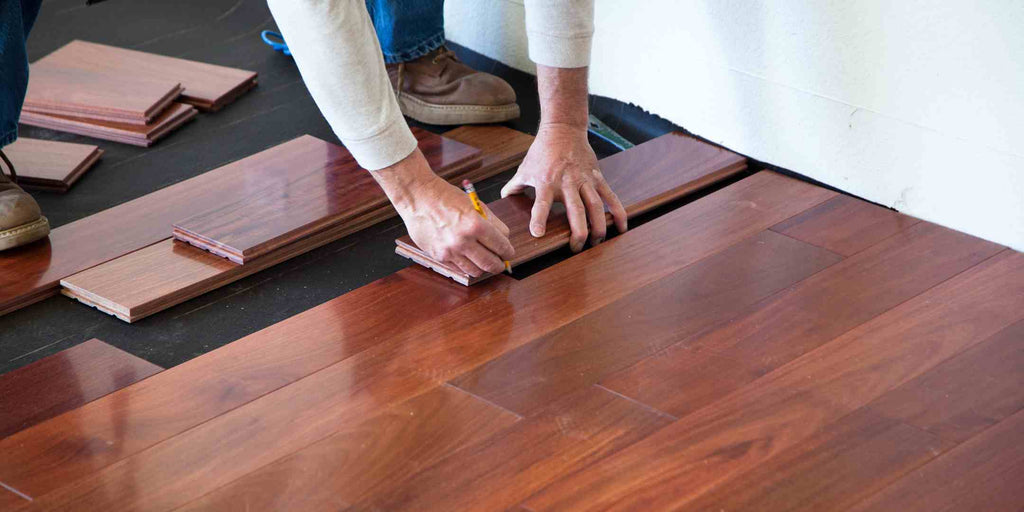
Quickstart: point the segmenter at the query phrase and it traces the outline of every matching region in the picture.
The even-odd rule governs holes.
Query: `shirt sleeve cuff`
[[[342,142],[363,169],[374,171],[390,166],[402,160],[414,151],[418,143],[402,117],[398,115],[397,119],[393,119],[384,130],[371,137],[360,139],[342,139]]]

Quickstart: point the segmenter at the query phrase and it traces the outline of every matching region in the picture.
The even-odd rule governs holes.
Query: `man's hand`
[[[392,166],[371,173],[385,191],[403,220],[412,239],[418,247],[435,259],[453,266],[474,277],[487,273],[500,273],[505,269],[503,261],[513,259],[514,250],[508,238],[509,229],[483,205],[488,214],[487,220],[480,216],[464,192],[435,175],[420,150],[416,149],[414,153]]]

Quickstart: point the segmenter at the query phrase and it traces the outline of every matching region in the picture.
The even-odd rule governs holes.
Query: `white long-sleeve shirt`
[[[378,40],[363,0],[268,0],[268,5],[289,47],[303,79],[314,100],[338,137],[364,169],[375,170],[389,166],[408,156],[416,148],[416,142],[403,118],[387,75]],[[577,68],[589,65],[593,22],[593,0],[526,0],[526,21],[530,58],[536,63],[550,67]]]

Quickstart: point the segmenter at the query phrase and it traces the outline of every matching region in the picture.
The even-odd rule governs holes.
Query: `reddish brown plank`
[[[337,433],[243,477],[187,505],[180,510],[226,510],[244,507],[248,510],[323,510],[344,508],[369,495],[373,495],[460,448],[488,438],[515,424],[519,419],[516,415],[498,408],[450,386],[442,386],[408,401],[388,408],[377,416],[342,427]]]
[[[4,154],[11,160],[17,172],[19,185],[24,188],[40,189],[64,192],[101,157],[104,151],[93,145],[45,140],[22,138],[3,148]]]
[[[997,245],[928,223],[919,223],[854,256],[800,283],[787,292],[774,297],[746,316],[699,337],[676,345],[602,381],[602,385],[676,416],[683,416],[720,398],[826,342],[991,256],[1001,249]]]
[[[592,383],[665,347],[739,315],[764,298],[840,260],[835,254],[769,231],[765,231],[642,288],[539,339],[508,353],[453,381],[455,385],[526,416],[556,397]]]
[[[180,82],[184,89],[181,96],[184,101],[204,110],[217,110],[235,99],[256,85],[257,73],[250,71],[143,52],[83,41],[75,40],[36,62],[35,65],[44,64],[61,68],[87,70],[122,79],[172,80],[176,83]]]
[[[4,404],[0,411],[0,438],[6,437],[141,380],[161,371],[160,367],[127,353],[96,339],[92,339],[0,376],[0,400]]]
[[[856,511],[922,511],[933,512],[956,511],[1017,512],[1024,502],[1024,446],[1024,410],[1004,420],[942,456],[920,468],[852,509]]]
[[[947,361],[910,382],[882,396],[869,407],[874,411],[891,418],[895,418],[935,434],[950,442],[959,443],[1024,408],[1024,321],[1019,321],[996,334],[984,342]]]
[[[488,293],[417,326],[407,318],[410,307],[392,301],[375,313],[387,319],[392,334],[363,331],[338,317],[335,303],[365,300],[348,295],[157,376],[172,376],[183,381],[157,391],[151,398],[128,400],[138,412],[119,415],[116,423],[96,429],[117,436],[117,453],[85,453],[74,440],[62,439],[64,430],[57,424],[43,424],[0,443],[0,450],[19,462],[0,469],[0,481],[17,483],[19,489],[52,490],[60,484],[72,483],[35,501],[38,507],[118,508],[144,502],[153,507],[181,505],[220,485],[240,472],[246,473],[331,434],[342,418],[371,412],[384,405],[408,399],[662,277],[833,196],[831,192],[771,173],[760,173],[670,213],[620,237],[512,285]],[[267,390],[265,365],[273,366],[275,384],[291,378],[294,383],[250,402],[249,387]],[[356,343],[347,338],[361,332],[379,344],[347,358],[337,352]],[[137,454],[100,471],[96,470],[133,453]],[[487,323],[467,322],[467,318],[489,318]],[[227,386],[207,376],[233,380]],[[209,413],[227,410],[238,407],[212,419]],[[96,419],[109,422],[109,413]],[[100,403],[93,410],[103,414]]]
[[[629,217],[636,216],[668,202],[699,190],[743,171],[746,167],[746,160],[741,156],[696,140],[679,133],[670,133],[599,161],[600,170],[625,207]],[[557,207],[549,217],[544,238],[534,238],[528,230],[533,199],[519,195],[502,199],[488,204],[490,210],[510,228],[510,240],[517,253],[510,263],[513,267],[568,245],[570,233],[568,221],[561,206]],[[407,235],[395,241],[403,250],[397,252],[418,262],[428,262],[428,266],[465,285],[478,282],[484,278],[474,278],[437,260],[420,250]]]
[[[596,387],[585,387],[552,403],[536,417],[525,420],[503,433],[460,451],[433,465],[422,469],[415,477],[380,490],[356,504],[355,509],[372,510],[438,510],[481,511],[504,510],[515,505],[557,478],[600,461],[603,457],[635,442],[669,423],[669,418]]]
[[[148,124],[176,98],[181,94],[182,88],[178,80],[167,78],[139,77],[113,75],[80,68],[66,68],[42,61],[32,65],[23,110],[37,113],[67,115],[96,120],[138,125]]]
[[[23,111],[19,120],[22,124],[35,126],[144,147],[150,146],[154,143],[196,116],[197,112],[195,108],[183,103],[174,103],[154,118],[151,123],[144,125],[133,125],[119,122],[99,121],[73,116],[46,114],[27,111]]]
[[[580,510],[642,508],[646,510],[680,509],[728,478],[750,471],[787,449],[800,444],[822,428],[935,366],[945,359],[980,342],[1024,316],[1024,255],[1006,251],[881,315],[732,394],[686,417],[595,465],[557,482],[525,503],[535,510]]]
[[[771,228],[772,230],[847,256],[857,253],[919,222],[918,220],[849,196],[839,195],[831,200],[792,218],[786,220]]]

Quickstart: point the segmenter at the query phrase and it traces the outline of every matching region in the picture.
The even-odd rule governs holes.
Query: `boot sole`
[[[520,117],[520,110],[518,104],[514,103],[495,106],[467,105],[442,105],[432,104],[408,95],[401,95],[399,99],[399,104],[404,115],[423,123],[438,125],[453,125],[499,123]]]
[[[0,231],[0,251],[25,245],[47,237],[50,231],[50,227],[46,217],[41,216],[40,218],[32,222],[19,226],[5,230]]]

